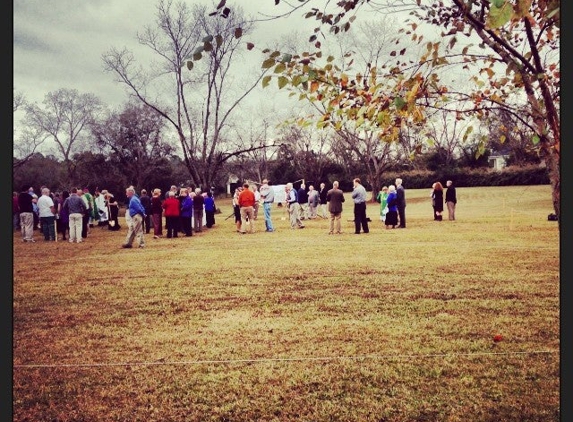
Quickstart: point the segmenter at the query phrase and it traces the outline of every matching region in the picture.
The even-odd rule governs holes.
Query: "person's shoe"
[[[159,236],[155,235],[152,237],[155,239],[159,239]]]
[[[122,244],[121,247],[124,248],[132,248],[132,245],[130,244]]]
[[[139,248],[145,248],[145,245],[139,245]]]
[[[329,232],[328,235],[333,235],[334,233],[333,232]]]
[[[299,228],[302,229],[306,227],[304,225],[300,225]]]

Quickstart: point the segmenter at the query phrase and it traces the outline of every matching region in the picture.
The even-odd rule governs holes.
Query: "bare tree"
[[[151,49],[159,58],[162,65],[149,68],[146,72],[135,68],[135,58],[131,52],[113,49],[103,55],[105,69],[117,75],[117,81],[125,85],[133,95],[164,118],[177,133],[183,155],[183,159],[192,180],[197,186],[210,186],[225,162],[230,158],[261,147],[252,144],[239,145],[235,142],[229,142],[232,116],[241,102],[255,87],[264,73],[254,78],[251,83],[241,88],[239,81],[233,79],[231,69],[241,41],[235,32],[237,27],[244,23],[240,9],[227,20],[209,18],[205,6],[195,5],[191,10],[186,3],[160,0],[157,7],[156,28],[148,27],[138,36],[139,43]],[[163,100],[150,94],[154,89],[158,92],[169,92],[168,97],[163,96]],[[241,30],[243,34],[251,30],[246,23]],[[203,56],[196,67],[193,60]]]
[[[62,159],[67,172],[68,182],[74,180],[75,165],[72,157],[86,146],[90,126],[98,117],[103,108],[101,101],[95,95],[88,93],[80,94],[77,90],[63,88],[45,95],[42,108],[36,104],[26,104],[25,109],[26,113],[23,123],[27,129],[24,133],[28,141],[37,146],[47,140],[52,140],[55,144],[54,154]]]
[[[359,162],[363,164],[367,174],[367,182],[372,186],[372,195],[371,200],[375,201],[378,193],[382,185],[382,179],[384,171],[388,170],[391,164],[391,158],[394,148],[393,144],[386,142],[381,142],[378,136],[375,132],[370,130],[364,131],[359,131],[352,127],[352,125],[348,125],[344,129],[337,131],[338,138],[342,145],[342,148],[348,150]]]

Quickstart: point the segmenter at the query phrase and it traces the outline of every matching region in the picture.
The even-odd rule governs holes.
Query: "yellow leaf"
[[[284,76],[280,76],[278,79],[278,85],[279,89],[281,89],[288,84],[288,79]]]

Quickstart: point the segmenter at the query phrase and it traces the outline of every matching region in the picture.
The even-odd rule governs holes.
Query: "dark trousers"
[[[399,227],[405,228],[406,226],[405,207],[406,206],[398,206],[399,223]]]
[[[150,232],[151,226],[151,215],[149,214],[143,218],[142,230],[147,234],[151,233]]]
[[[51,217],[40,217],[41,222],[42,226],[42,230],[44,237],[45,240],[55,240],[55,216]]]
[[[215,226],[215,212],[213,211],[205,211],[206,217],[206,226],[207,228],[211,228],[214,224]]]
[[[179,216],[171,217],[166,216],[165,219],[166,219],[167,233],[167,238],[178,237],[179,223]]]
[[[355,233],[360,233],[361,228],[364,233],[369,233],[368,223],[366,213],[366,202],[360,203],[354,203],[354,213]]]
[[[192,217],[189,216],[185,217],[180,217],[180,226],[182,231],[185,235],[186,236],[192,236],[192,223],[191,218]]]
[[[81,234],[82,238],[87,238],[88,232],[89,220],[90,216],[90,212],[89,210],[85,212],[82,219],[82,232]]]

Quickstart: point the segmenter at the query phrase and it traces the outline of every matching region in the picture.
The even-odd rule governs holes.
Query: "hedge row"
[[[406,188],[414,189],[429,188],[434,183],[438,181],[445,187],[447,180],[452,180],[457,187],[500,186],[541,185],[550,183],[549,177],[545,167],[533,166],[521,167],[513,166],[507,167],[500,171],[489,169],[457,169],[449,171],[436,171],[418,170],[400,173],[394,172],[389,172],[384,174],[382,181],[384,185],[394,184],[396,178],[401,177]]]

